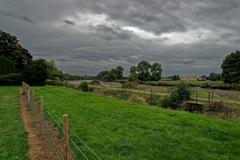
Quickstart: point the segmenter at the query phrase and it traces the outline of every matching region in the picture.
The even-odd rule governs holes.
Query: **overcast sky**
[[[194,74],[202,75],[211,72],[221,72],[220,66],[224,57],[229,53],[234,51],[240,48],[240,0],[0,0],[0,30],[16,35],[20,40],[22,45],[30,51],[35,58],[55,59],[58,67],[65,72],[76,74],[86,74],[93,75],[99,71],[106,70],[120,65],[124,67],[125,73],[129,73],[129,68],[142,60],[147,60],[151,62],[157,62],[163,64],[164,75],[179,74],[193,75]]]

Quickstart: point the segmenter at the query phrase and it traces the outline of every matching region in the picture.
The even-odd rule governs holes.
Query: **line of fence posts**
[[[208,103],[210,103],[208,104],[213,103],[214,97],[214,92],[207,92],[208,94]],[[194,96],[193,101],[195,98],[195,101],[196,105],[199,101],[199,91],[195,91],[195,95],[194,93],[195,97]]]
[[[32,113],[38,122],[40,122],[39,124],[39,128],[38,128],[42,138],[44,139],[47,138],[43,136],[46,136],[43,132],[45,122],[44,111],[44,102],[43,97],[40,97],[40,99],[38,102],[36,99],[34,91],[27,83],[23,82],[22,83],[22,94],[25,95],[27,102],[27,107],[29,107],[30,108]],[[51,154],[51,155],[47,153],[49,150],[48,148],[43,148],[45,155],[48,155],[48,158],[53,159],[59,159],[70,160],[71,158],[70,154],[69,141],[69,134],[68,136],[69,124],[68,116],[69,115],[65,114],[63,116],[63,136],[62,143],[63,141],[62,148],[61,146],[63,152],[62,154],[58,151],[58,155],[59,157],[53,156],[57,154]],[[56,151],[57,152],[56,148],[54,151]]]

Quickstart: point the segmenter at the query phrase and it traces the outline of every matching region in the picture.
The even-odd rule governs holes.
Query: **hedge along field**
[[[19,100],[19,89],[18,87],[14,87],[10,86],[12,87],[0,87],[0,159],[3,160],[28,160],[28,158],[27,154],[28,150],[27,137],[25,132],[24,131],[21,121],[20,111]]]
[[[96,151],[101,158],[106,160],[110,159],[117,160],[154,160],[158,159],[171,160],[184,160],[188,159],[201,160],[240,160],[240,127],[239,122],[230,121],[193,114],[185,112],[166,110],[159,108],[141,105],[108,97],[99,96],[94,94],[80,92],[69,88],[56,86],[47,86],[43,87],[35,87],[37,96],[43,95],[46,108],[54,112],[62,118],[61,114],[68,113],[71,127],[77,134],[81,138],[90,145],[93,150]]]

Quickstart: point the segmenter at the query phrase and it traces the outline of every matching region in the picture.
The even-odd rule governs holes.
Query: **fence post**
[[[65,114],[63,116],[63,125],[64,131],[63,135],[64,133],[63,138],[63,152],[64,160],[68,160],[68,151],[69,147],[68,149],[69,144],[68,139],[68,116],[69,115]]]
[[[44,103],[43,96],[41,96],[40,99],[40,105],[39,103],[40,111],[40,131],[41,137],[43,134],[43,128],[44,114],[43,116],[44,112]]]

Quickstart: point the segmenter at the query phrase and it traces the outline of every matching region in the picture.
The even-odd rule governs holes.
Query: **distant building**
[[[186,80],[187,82],[187,80],[196,81],[201,79],[201,77],[200,76],[192,75],[183,75],[179,78],[182,80]]]

